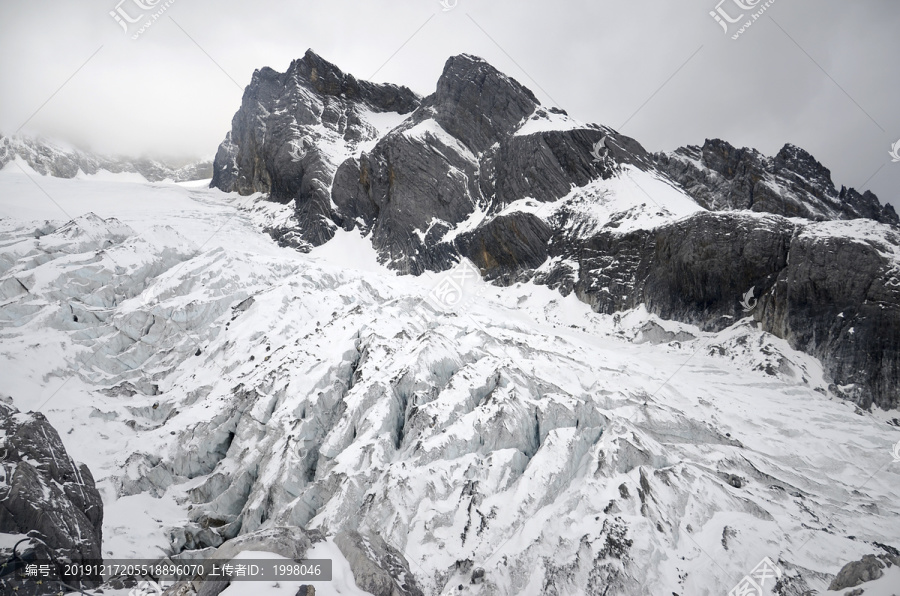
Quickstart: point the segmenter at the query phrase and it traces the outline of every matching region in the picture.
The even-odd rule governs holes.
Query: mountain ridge
[[[149,158],[112,157],[94,153],[75,148],[66,148],[42,139],[17,136],[0,136],[0,169],[18,157],[26,162],[33,170],[42,175],[49,175],[62,178],[73,178],[80,172],[91,176],[103,170],[113,173],[138,173],[150,182],[169,180],[177,182],[209,179],[212,175],[212,161],[202,161],[176,167],[161,161]]]
[[[896,245],[897,213],[872,193],[834,186],[830,171],[805,150],[787,143],[774,158],[715,139],[667,153],[650,153],[635,140],[603,125],[577,123],[559,108],[543,107],[531,91],[480,58],[464,54],[449,58],[432,94],[418,99],[396,86],[378,87],[394,112],[375,112],[360,91],[366,87],[310,50],[282,76],[267,68],[256,73],[216,158],[216,171],[231,171],[212,180],[213,187],[242,194],[261,192],[293,209],[292,217],[267,229],[280,243],[305,252],[328,241],[339,227],[368,235],[382,262],[404,275],[447,270],[462,258],[470,259],[487,279],[504,284],[532,280],[578,296],[600,312],[610,313],[647,304],[653,313],[719,330],[746,316],[828,364],[834,390],[863,406],[900,407],[900,295],[894,290],[899,268],[889,247]],[[830,243],[859,247],[856,264],[837,256],[811,277],[811,262]],[[799,252],[789,250],[804,229],[823,222],[860,220],[859,226],[815,228],[843,236],[807,235],[814,246]],[[859,287],[846,292],[840,282],[842,268],[854,268]],[[753,313],[744,312],[739,298],[752,289],[760,301]],[[366,120],[387,113],[393,118],[379,129]],[[862,240],[852,235],[860,228],[873,232]],[[675,267],[685,275],[667,275],[666,267]],[[325,71],[324,83],[312,74]],[[718,252],[700,246],[719,245]]]

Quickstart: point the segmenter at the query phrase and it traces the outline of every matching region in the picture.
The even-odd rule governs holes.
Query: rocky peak
[[[309,49],[301,59],[292,61],[287,73],[295,73],[302,79],[308,82],[319,94],[338,96],[348,91],[352,92],[358,92],[359,84],[353,76],[345,73],[335,65]]]
[[[0,461],[4,463],[0,485],[5,494],[0,509],[0,554],[4,559],[10,554],[8,549],[24,534],[31,540],[19,552],[35,549],[40,558],[77,562],[87,559],[102,559],[101,546],[103,511],[101,498],[87,465],[77,463],[69,456],[57,432],[40,412],[23,413],[16,409],[9,398],[0,395]],[[0,588],[10,587],[0,580]]]
[[[898,217],[872,194],[834,188],[829,171],[799,146],[787,145],[774,157],[718,139],[652,156],[635,141],[605,126],[580,124],[560,110],[543,109],[531,91],[479,58],[465,54],[449,58],[433,92],[414,111],[370,125],[375,87],[387,93],[399,88],[360,82],[310,52],[285,73],[297,82],[247,95],[216,161],[232,167],[239,192],[269,192],[269,199],[293,204],[293,215],[269,229],[278,242],[303,249],[329,241],[337,228],[360,231],[369,238],[381,261],[402,274],[448,270],[465,257],[477,266],[485,278],[509,284],[532,279],[577,296],[606,314],[644,306],[656,315],[718,329],[748,315],[738,299],[752,288],[762,296],[753,316],[769,331],[821,359],[837,388],[863,406],[897,407],[896,375],[876,372],[897,369],[896,344],[880,339],[900,321],[894,311],[875,314],[868,305],[896,304],[893,250],[874,250],[864,238],[878,238],[878,245],[897,246],[890,228],[870,220],[896,224]],[[823,226],[803,241],[795,239],[801,226],[854,218],[853,226]],[[865,291],[839,293],[851,271]],[[835,255],[823,272],[819,267],[822,254]],[[840,302],[843,316],[829,308]]]
[[[339,216],[332,211],[330,190],[337,167],[348,158],[359,153],[361,144],[376,139],[392,126],[392,112],[398,123],[421,104],[421,98],[406,87],[360,81],[310,50],[301,58],[293,61],[284,74],[265,67],[256,71],[242,98],[242,104],[232,121],[232,129],[220,146],[216,158],[211,186],[227,192],[235,191],[244,195],[260,192],[267,193],[272,201],[294,204],[297,225],[287,234],[279,235],[279,239],[303,250],[327,241],[332,237]]]
[[[695,200],[706,208],[714,210],[749,210],[803,218],[816,221],[865,218],[891,224],[900,222],[891,206],[883,206],[872,192],[861,194],[851,188],[838,191],[835,187],[829,170],[805,150],[792,144],[786,144],[775,157],[765,156],[755,149],[743,148],[739,149],[720,139],[707,139],[702,147],[690,146],[679,148],[669,154],[656,154],[658,167],[675,181]]]
[[[788,170],[803,177],[823,189],[835,190],[830,170],[823,165],[805,150],[792,144],[787,143],[774,158],[774,170],[776,174]]]
[[[447,132],[459,139],[473,152],[480,153],[494,144],[503,136],[512,133],[525,118],[531,115],[540,104],[532,92],[514,79],[508,77],[480,58],[462,54],[447,60],[431,102],[435,110],[435,118]]]
[[[288,77],[293,76],[320,95],[342,97],[350,100],[363,101],[379,111],[391,111],[403,114],[410,112],[418,106],[420,101],[419,96],[406,87],[389,84],[377,84],[366,81],[359,81],[352,75],[344,72],[338,67],[309,49],[302,58],[292,62],[286,73]]]

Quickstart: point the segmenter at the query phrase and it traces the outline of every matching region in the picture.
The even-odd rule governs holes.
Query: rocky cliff
[[[866,218],[885,223],[896,224],[900,221],[892,205],[882,205],[874,194],[868,191],[861,194],[854,189],[843,187],[839,190],[835,188],[830,171],[805,150],[787,143],[775,157],[768,157],[751,148],[737,149],[725,141],[715,139],[706,141],[702,147],[692,146],[680,148],[669,154],[660,153],[655,156],[660,168],[678,182],[689,195],[706,208],[712,210],[751,210],[820,221],[825,220]]]
[[[293,61],[285,74],[266,68],[256,71],[244,94],[241,108],[232,120],[232,129],[220,146],[215,159],[212,186],[245,194],[267,192],[274,201],[292,202],[296,211],[295,225],[281,231],[281,238],[300,248],[321,244],[331,238],[339,217],[331,204],[331,186],[336,171],[341,162],[368,142],[373,141],[419,105],[420,97],[404,87],[375,84],[357,80],[310,51],[303,58]]]
[[[74,462],[68,455],[58,434],[41,413],[21,413],[12,406],[0,400],[0,530],[3,546],[0,550],[0,560],[5,561],[12,551],[6,546],[27,538],[17,549],[19,555],[29,551],[42,561],[79,562],[88,559],[101,560],[102,501],[90,471],[85,465]],[[12,589],[8,582],[14,581],[11,575],[0,579],[0,587]]]
[[[717,140],[667,153],[649,154],[638,142],[605,126],[577,123],[559,108],[542,107],[531,91],[475,56],[450,57],[432,95],[420,99],[401,87],[361,83],[309,51],[282,75],[266,68],[256,73],[216,159],[213,186],[228,191],[268,193],[271,200],[292,205],[292,217],[268,230],[283,243],[306,250],[329,240],[338,227],[368,235],[381,260],[400,273],[446,270],[465,257],[476,263],[484,277],[505,284],[532,279],[588,301],[599,312],[611,313],[644,304],[656,315],[719,330],[746,316],[825,363],[836,392],[854,398],[860,405],[893,408],[900,406],[900,297],[897,293],[897,213],[871,193],[835,187],[829,170],[801,148],[788,144],[773,158]],[[752,299],[753,309],[741,305],[745,297]]]

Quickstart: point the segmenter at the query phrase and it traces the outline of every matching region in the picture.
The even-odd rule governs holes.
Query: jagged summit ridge
[[[243,96],[241,109],[235,114],[230,132],[217,153],[211,187],[246,194],[265,192],[275,201],[295,204],[298,221],[307,222],[301,229],[282,230],[280,238],[299,247],[319,245],[333,237],[336,216],[331,203],[330,190],[336,167],[349,156],[360,151],[362,145],[378,138],[402,120],[402,116],[417,107],[422,99],[405,87],[359,81],[310,50],[303,58],[293,61],[286,73],[279,73],[270,68],[257,69]]]
[[[473,261],[485,278],[505,284],[534,281],[577,296],[599,312],[612,313],[645,305],[654,314],[719,330],[749,316],[798,349],[823,359],[836,391],[864,406],[898,407],[900,395],[900,296],[897,292],[897,214],[871,193],[835,187],[829,170],[803,149],[787,143],[774,158],[718,140],[651,155],[639,142],[604,125],[578,123],[559,108],[542,106],[533,93],[480,58],[464,54],[449,58],[432,94],[413,100],[396,86],[381,87],[395,112],[379,112],[363,90],[370,88],[309,51],[283,75],[264,69],[249,86],[215,165],[230,171],[212,184],[225,191],[268,193],[270,199],[287,205],[284,218],[267,229],[280,243],[306,251],[331,239],[337,229],[357,230],[368,237],[383,263],[402,274],[446,270],[463,258]],[[739,299],[752,288],[760,306],[748,314]],[[842,285],[849,268],[860,285],[849,288]],[[853,226],[816,225],[853,219]]]
[[[707,139],[703,146],[686,146],[667,154],[657,154],[656,158],[661,169],[681,186],[689,195],[706,208],[713,210],[750,210],[819,221],[838,219],[866,218],[884,223],[897,224],[900,220],[890,204],[882,205],[874,193],[866,191],[862,194],[851,188],[836,189],[829,170],[804,149],[788,143],[773,157],[766,156],[754,149],[745,148],[739,149],[720,139]]]
[[[482,59],[463,54],[449,58],[438,81],[435,93],[426,100],[426,105],[433,109],[435,120],[451,135],[459,139],[474,153],[481,153],[514,131],[524,119],[533,113],[540,103],[531,91],[513,79],[509,78]]]

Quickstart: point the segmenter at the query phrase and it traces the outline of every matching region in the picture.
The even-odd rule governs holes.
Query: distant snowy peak
[[[18,136],[0,136],[0,169],[18,157],[23,160],[38,174],[64,178],[73,178],[81,174],[94,175],[104,171],[115,173],[134,173],[139,174],[148,181],[155,182],[166,180],[177,182],[206,179],[212,177],[212,164],[208,162],[199,162],[178,167],[147,158],[110,157],[87,152],[74,148],[64,147],[59,144],[49,141]]]
[[[842,187],[839,191],[833,183],[830,171],[806,151],[792,144],[786,144],[775,157],[768,157],[753,149],[739,149],[722,140],[714,139],[706,141],[702,147],[694,146],[682,147],[668,154],[662,153],[656,156],[660,168],[680,184],[688,194],[706,208],[714,210],[739,210],[746,209],[820,221],[825,220],[867,218],[884,223],[900,224],[900,219],[891,205],[883,205],[870,190],[861,194],[853,188]]]

